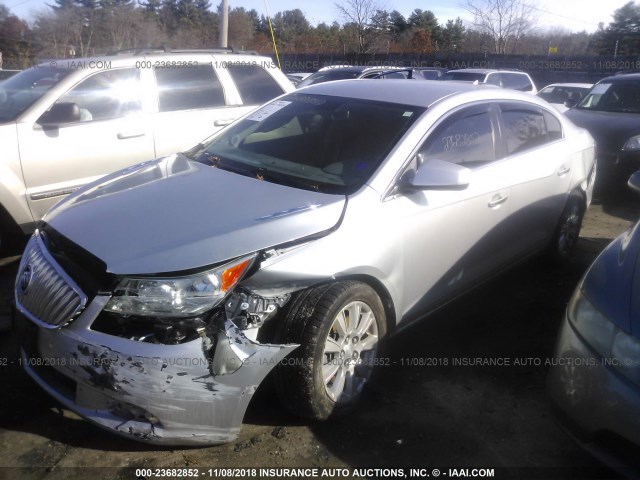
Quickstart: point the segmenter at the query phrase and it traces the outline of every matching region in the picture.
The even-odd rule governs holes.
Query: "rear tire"
[[[275,383],[278,394],[283,404],[296,415],[315,420],[323,420],[352,410],[360,399],[364,386],[369,382],[382,349],[382,341],[386,334],[386,318],[381,300],[371,287],[361,282],[349,281],[333,283],[305,290],[292,300],[280,336],[281,343],[299,343],[300,347],[290,354],[275,370]]]
[[[578,241],[581,226],[585,211],[585,202],[582,196],[577,193],[572,193],[569,197],[560,218],[553,237],[548,248],[548,258],[554,263],[560,264],[566,262],[574,251]]]

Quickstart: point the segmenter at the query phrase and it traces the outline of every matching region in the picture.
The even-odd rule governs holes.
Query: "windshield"
[[[319,71],[309,76],[298,85],[298,88],[319,83],[330,81],[352,79],[358,78],[362,71],[346,70],[338,68],[323,71]]]
[[[224,132],[202,148],[186,153],[190,157],[207,164],[264,180],[300,188],[328,193],[348,194],[354,192],[363,185],[425,108],[339,97],[303,94],[292,94],[264,106]]]
[[[0,122],[4,122],[13,121],[29,107],[39,99],[51,88],[71,72],[71,70],[58,68],[44,67],[33,67],[9,78],[5,81],[0,83]]]
[[[537,95],[542,98],[551,103],[562,104],[567,100],[581,100],[590,89],[586,87],[582,87],[562,86],[558,85],[556,86],[548,86],[541,90]]]
[[[640,113],[640,82],[624,81],[615,81],[617,82],[601,83],[594,86],[585,97],[576,107],[580,109],[593,110],[610,112],[633,113]]]
[[[472,81],[484,82],[485,74],[481,73],[468,72],[460,71],[451,71],[446,73],[441,77],[441,81],[442,80]]]

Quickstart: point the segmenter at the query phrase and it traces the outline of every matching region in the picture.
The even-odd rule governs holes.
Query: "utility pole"
[[[220,20],[219,46],[222,48],[228,48],[228,0],[222,0],[222,12]]]

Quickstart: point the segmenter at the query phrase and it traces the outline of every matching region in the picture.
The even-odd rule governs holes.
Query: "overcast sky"
[[[596,31],[599,22],[604,22],[605,26],[611,21],[613,12],[629,0],[539,0],[538,4],[539,24],[541,28],[552,27],[563,27],[571,31]],[[407,18],[415,8],[433,11],[440,24],[445,24],[448,19],[454,19],[459,16],[464,20],[471,19],[459,0],[380,0],[387,11],[398,10]],[[300,8],[312,24],[323,22],[330,23],[336,20],[343,23],[335,6],[336,2],[329,0],[267,0],[267,6],[271,15],[279,11]],[[46,3],[54,3],[53,0],[0,0],[15,14],[29,21],[33,13],[46,8]],[[265,14],[265,0],[243,0],[239,1],[229,0],[230,7],[242,6],[247,9],[254,9],[261,14]],[[212,5],[217,5],[220,0],[211,0]]]

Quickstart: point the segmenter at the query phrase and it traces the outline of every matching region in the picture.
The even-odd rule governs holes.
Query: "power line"
[[[10,6],[8,5],[6,6],[10,9],[13,9],[19,6],[23,5],[32,1],[34,0],[23,0],[15,4]]]
[[[571,17],[557,13],[551,12],[542,8],[529,4],[525,4],[521,2],[516,2],[522,5],[532,9],[549,15],[576,22],[582,23],[587,25],[596,26],[598,27],[599,23],[579,19],[574,17]]]

